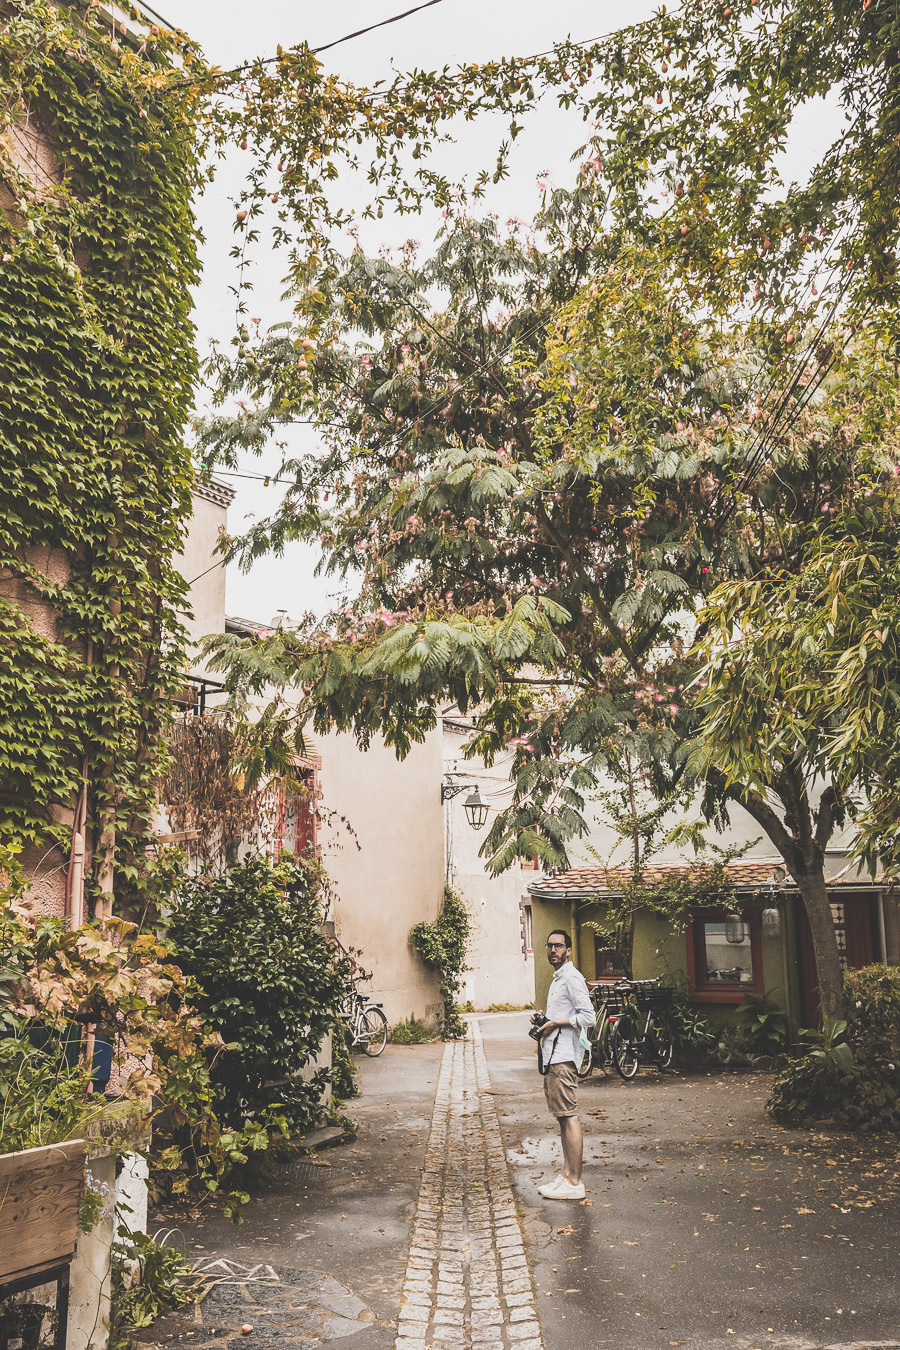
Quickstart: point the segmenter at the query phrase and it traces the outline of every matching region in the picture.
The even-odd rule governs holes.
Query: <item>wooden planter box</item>
[[[0,1284],[27,1277],[71,1261],[75,1251],[80,1202],[84,1181],[85,1141],[76,1140],[60,1144],[0,1155]]]

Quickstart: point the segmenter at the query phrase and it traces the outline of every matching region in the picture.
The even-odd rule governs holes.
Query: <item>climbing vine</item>
[[[462,975],[465,970],[471,930],[471,921],[463,899],[451,886],[445,886],[442,908],[435,922],[421,921],[410,930],[410,942],[427,966],[437,971],[440,977],[440,988],[444,1007],[443,1034],[445,1039],[465,1035],[465,1025],[461,1019],[457,1002]]]
[[[189,289],[198,276],[195,225],[190,203],[198,175],[195,127],[198,95],[191,89],[172,99],[168,88],[194,61],[168,34],[150,32],[140,53],[88,11],[20,0],[0,33],[0,455],[0,821],[0,841],[22,841],[28,871],[58,845],[68,853],[72,803],[94,849],[95,872],[115,859],[117,887],[137,877],[142,842],[149,837],[167,703],[183,665],[179,612],[186,585],[170,565],[190,510],[190,462],[182,437],[196,377]]]

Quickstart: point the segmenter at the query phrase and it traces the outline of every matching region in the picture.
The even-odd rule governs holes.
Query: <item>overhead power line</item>
[[[443,2],[443,0],[425,0],[425,2],[396,15],[348,34],[331,42],[312,49],[317,54],[328,50],[338,45],[366,34],[377,29],[396,23],[423,10]]]

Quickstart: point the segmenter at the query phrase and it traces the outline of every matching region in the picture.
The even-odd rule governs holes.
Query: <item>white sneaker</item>
[[[585,1188],[582,1181],[576,1185],[562,1179],[561,1183],[553,1188],[540,1188],[540,1193],[547,1198],[559,1200],[581,1200],[585,1198]]]
[[[566,1184],[564,1176],[561,1172],[550,1182],[543,1186],[538,1188],[540,1194],[546,1197],[552,1197],[561,1185]]]

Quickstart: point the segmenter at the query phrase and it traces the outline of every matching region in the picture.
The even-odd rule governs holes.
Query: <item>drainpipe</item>
[[[84,830],[87,810],[88,774],[88,755],[85,751],[82,763],[81,783],[74,813],[65,891],[65,917],[72,920],[72,928],[78,928],[83,921],[83,892],[85,849]],[[85,658],[87,670],[91,669],[93,658],[93,640],[88,638]]]
[[[876,902],[878,929],[878,933],[880,948],[880,959],[882,963],[887,963],[887,951],[886,934],[884,914],[884,892],[878,892],[876,896]]]
[[[115,804],[109,801],[101,814],[98,847],[100,854],[100,863],[97,874],[98,895],[95,906],[95,918],[99,920],[111,917],[113,898],[115,846],[116,841],[115,824]],[[109,759],[104,766],[103,777],[108,784],[113,782],[115,767],[115,759]],[[109,668],[109,680],[115,680],[119,676],[120,668],[117,662]],[[115,600],[116,609],[110,604],[111,612],[118,613],[121,608],[121,603]]]
[[[788,952],[789,942],[789,926],[793,934],[793,914],[788,912],[788,905],[784,904],[782,912],[783,921],[781,927],[781,948],[785,1010],[790,1030],[790,1035],[793,1039],[794,1031],[791,982]]]
[[[67,908],[67,915],[71,920],[71,928],[76,929],[83,924],[83,894],[85,851],[85,841],[84,834],[79,830],[73,835],[72,848],[70,858],[70,891]]]

